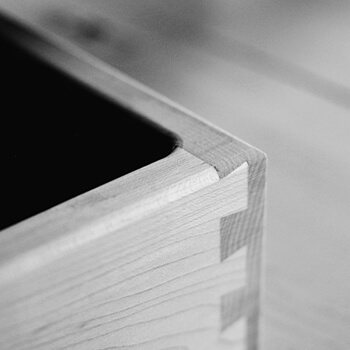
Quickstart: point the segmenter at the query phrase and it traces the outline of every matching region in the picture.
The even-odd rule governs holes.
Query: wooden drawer
[[[6,148],[26,140],[14,153],[23,155],[24,166],[12,157],[2,182],[8,197],[8,212],[4,211],[3,229],[0,234],[0,349],[196,349],[258,349],[259,294],[264,209],[265,157],[263,153],[216,128],[62,39],[19,17],[14,20],[4,15],[1,20],[2,35],[6,43],[22,50],[18,60],[8,59],[7,84],[11,85],[14,77],[18,80],[12,92],[22,91],[21,99],[6,97],[5,104],[14,106],[10,130],[18,143],[4,143],[4,155],[8,153]],[[31,59],[36,65],[36,69],[25,66]],[[33,112],[45,117],[44,122],[34,117]],[[44,66],[45,70],[39,74],[34,70]],[[32,208],[41,199],[44,204]],[[38,102],[30,105],[36,95]]]

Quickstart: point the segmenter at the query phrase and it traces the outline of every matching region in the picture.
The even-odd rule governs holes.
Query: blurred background
[[[45,27],[72,40],[80,46],[148,86],[172,99],[223,129],[265,151],[269,156],[268,179],[268,192],[262,312],[263,316],[262,329],[263,349],[289,350],[326,349],[350,350],[350,82],[350,1],[346,0],[230,0],[98,0],[27,0],[15,11],[21,11]],[[4,7],[16,8],[11,0],[3,0]]]

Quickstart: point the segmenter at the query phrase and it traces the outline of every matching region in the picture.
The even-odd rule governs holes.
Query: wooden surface
[[[147,22],[147,13],[153,12],[157,2],[152,0],[152,8],[135,6],[126,12],[113,10],[113,2],[106,1],[99,8],[101,16],[94,16],[84,7],[85,11],[64,11],[64,6],[53,7],[54,12],[61,14],[61,18],[69,18],[64,29],[55,22],[46,21],[47,25],[66,35],[86,49],[172,99],[195,111],[210,121],[263,149],[269,154],[268,213],[265,261],[265,288],[263,308],[265,349],[348,350],[350,322],[349,226],[350,188],[349,144],[350,116],[349,108],[350,94],[349,54],[350,10],[348,1],[265,1],[232,2],[231,8],[223,1],[212,2],[207,11],[198,11],[203,17],[193,22],[202,24],[190,42],[181,36],[176,38]],[[89,40],[75,24],[77,12],[103,31],[99,40]],[[213,43],[209,36],[214,32],[216,36],[220,33],[222,41]],[[47,1],[46,13],[53,13]],[[132,16],[136,8],[139,17]],[[107,3],[109,11],[102,12]],[[193,15],[193,11],[181,11]]]
[[[172,349],[176,348],[197,349],[246,349],[247,320],[240,305],[248,282],[247,245],[241,246],[225,260],[221,259],[221,234],[220,217],[246,210],[248,202],[248,169],[247,162],[220,181],[216,170],[183,150],[179,150],[167,158],[90,192],[2,232],[2,260],[0,301],[1,315],[0,322],[1,332],[0,343],[2,349],[90,349],[103,348]],[[228,310],[227,303],[233,306]]]
[[[20,45],[130,110],[136,112],[177,135],[181,140],[179,148],[168,157],[1,232],[1,313],[2,347],[6,349],[83,349],[87,348],[188,349],[257,349],[259,336],[260,275],[264,208],[265,170],[265,155],[256,149],[209,125],[194,115],[115,70],[43,26],[22,8],[15,8],[21,1],[10,4],[10,10],[34,31],[23,36],[13,27],[11,33]],[[205,286],[200,291],[178,296],[178,287],[187,289],[187,282]],[[214,279],[227,274],[229,283],[223,285]],[[175,299],[163,300],[164,294],[175,294]],[[204,284],[213,279],[215,288]],[[181,286],[183,277],[186,285]],[[141,306],[141,312],[134,313]]]
[[[221,45],[212,42],[175,40],[162,32],[150,29],[141,22],[129,21],[129,17],[119,18],[117,23],[121,36],[131,42],[128,60],[111,49],[102,50],[104,41],[88,42],[75,37],[76,42],[148,85],[195,111],[210,121],[263,149],[269,154],[268,213],[265,261],[265,290],[263,300],[265,349],[304,349],[308,350],[349,349],[350,310],[349,237],[350,177],[349,148],[350,113],[349,109],[350,93],[349,57],[350,10],[348,1],[325,2],[313,1],[262,1],[259,5],[249,1],[247,6],[235,2],[230,11],[225,11],[224,2],[213,2],[211,9],[216,16],[214,23],[205,22],[203,28],[210,33],[214,28],[225,35]],[[123,25],[119,21],[131,23],[132,30],[124,37]],[[111,17],[119,14],[115,10],[107,23],[114,23]]]
[[[66,254],[80,246],[109,234],[111,230],[120,230],[137,220],[141,220],[154,212],[160,211],[165,206],[218,181],[218,175],[214,169],[181,149],[177,149],[172,155],[130,174],[80,196],[50,210],[44,215],[36,216],[11,227],[1,232],[0,239],[0,266],[0,284],[22,277],[22,275]],[[85,234],[88,227],[89,234]]]

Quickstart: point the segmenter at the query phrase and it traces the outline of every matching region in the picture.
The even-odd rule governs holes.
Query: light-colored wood
[[[348,350],[350,342],[350,299],[349,248],[350,244],[349,225],[350,189],[349,134],[350,126],[349,109],[350,93],[349,55],[350,1],[260,1],[231,2],[214,0],[208,2],[211,12],[204,18],[202,31],[208,33],[207,40],[196,41],[174,40],[169,36],[159,35],[159,31],[136,28],[136,20],[132,23],[128,38],[132,48],[137,47],[129,61],[124,61],[102,40],[80,42],[85,48],[172,99],[195,111],[208,120],[265,150],[269,155],[269,191],[264,292],[262,306],[265,349],[287,350],[294,349],[322,350],[335,349]],[[106,12],[103,6],[98,6],[112,24],[117,16],[116,28],[121,28],[119,20],[129,20],[122,11],[113,11],[113,1],[105,1],[110,6]],[[212,32],[221,31],[224,35],[219,43],[211,41]],[[106,31],[112,37],[113,29],[107,26]],[[213,29],[211,20],[213,14],[215,23]],[[91,19],[87,10],[83,15]],[[144,11],[150,9],[147,1]],[[80,41],[71,34],[71,40]],[[161,69],[162,74],[155,74]]]
[[[159,212],[166,206],[218,181],[218,175],[214,169],[182,149],[177,149],[172,155],[128,175],[88,192],[50,210],[43,215],[38,215],[3,231],[0,236],[0,284],[5,283],[25,273],[62,256],[71,250],[77,249],[81,245],[91,242],[131,224],[136,220],[141,220],[155,212]]]
[[[248,188],[247,163],[221,181],[217,181],[217,174],[211,167],[204,169],[204,175],[200,172],[203,162],[199,162],[196,185],[202,182],[202,188],[193,189],[193,180],[183,181],[179,187],[188,191],[182,197],[160,206],[144,217],[138,218],[122,227],[114,226],[110,219],[104,219],[106,232],[95,235],[95,222],[89,222],[84,233],[85,240],[78,239],[75,246],[60,248],[62,236],[54,236],[37,250],[31,251],[31,259],[35,259],[36,265],[31,264],[31,274],[21,266],[29,263],[21,254],[17,258],[20,262],[2,268],[11,270],[12,281],[2,277],[3,284],[0,295],[1,315],[1,349],[84,349],[107,348],[114,344],[120,347],[131,347],[137,344],[139,349],[169,348],[185,344],[190,349],[211,348],[217,340],[221,327],[221,297],[227,293],[246,287],[246,272],[247,248],[243,247],[223,262],[220,257],[220,217],[228,214],[246,209]],[[102,201],[84,200],[98,189],[77,198],[81,207],[75,206],[73,210],[80,212],[86,207],[99,206]],[[118,180],[108,185],[110,190],[102,188],[100,193],[108,193],[110,199],[115,200],[112,187],[117,186]],[[74,239],[75,231],[66,230],[67,239]],[[55,259],[54,263],[48,264],[47,249]],[[30,220],[40,227],[40,215]],[[67,202],[60,207],[71,211],[71,203]],[[194,162],[187,161],[187,165],[193,168]],[[245,335],[240,334],[239,340],[244,341]],[[100,228],[100,218],[96,224],[96,229]],[[54,215],[60,208],[52,209]],[[20,238],[16,235],[13,243]],[[54,252],[56,242],[58,252]],[[114,215],[118,218],[118,210]]]
[[[40,35],[18,37],[19,43],[52,64],[121,104],[178,135],[182,142],[180,148],[167,158],[76,198],[0,233],[0,282],[2,286],[0,293],[0,343],[3,349],[110,349],[114,348],[159,349],[258,349],[259,294],[263,221],[265,173],[265,155],[256,149],[209,125],[196,116],[117,71],[65,39],[49,31],[25,12],[26,4],[15,0],[2,6]]]
[[[231,2],[215,0],[207,3],[214,14],[214,23],[210,21],[211,17],[204,17],[202,31],[209,33],[209,40],[198,43],[175,41],[169,36],[160,36],[158,31],[135,28],[136,21],[125,30],[119,20],[129,21],[124,12],[112,10],[122,2],[105,1],[104,5],[109,4],[108,11],[98,3],[102,20],[107,14],[106,40],[80,41],[81,46],[117,67],[225,129],[267,151],[270,159],[269,173],[268,230],[265,255],[266,267],[263,309],[266,350],[297,349],[321,350],[335,349],[348,350],[350,342],[350,320],[349,227],[350,170],[349,153],[349,86],[349,34],[350,12],[349,1],[260,1]],[[118,53],[118,43],[123,43],[124,38],[130,45],[131,52],[126,59]],[[211,42],[212,26],[224,34],[218,45]],[[77,7],[68,14],[79,14],[89,20],[96,18],[87,10],[83,13]],[[72,40],[79,41],[72,28],[65,27]],[[133,2],[135,7],[141,11],[139,3]],[[53,9],[63,8],[56,3]],[[48,4],[44,12],[51,12]],[[144,2],[146,10],[149,3],[154,1]],[[114,17],[118,21],[112,26]]]

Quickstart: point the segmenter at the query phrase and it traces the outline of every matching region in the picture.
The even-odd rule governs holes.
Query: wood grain
[[[110,49],[103,51],[103,41],[95,41],[87,45],[80,40],[81,46],[172,99],[197,112],[209,121],[262,148],[269,154],[269,169],[267,239],[265,246],[264,288],[261,307],[264,318],[261,326],[266,349],[349,350],[350,320],[349,227],[350,187],[349,136],[350,125],[349,110],[349,37],[350,9],[348,1],[323,2],[311,0],[306,2],[294,1],[233,2],[221,1],[206,2],[211,11],[203,20],[202,32],[207,34],[206,40],[201,37],[191,41],[174,39],[159,31],[145,29],[145,21],[133,22],[120,11],[113,12],[113,3],[106,1],[109,6],[108,13],[100,6],[109,22],[121,29],[120,21],[129,25],[129,37],[133,47],[138,47],[129,61],[123,61]],[[219,34],[220,42],[213,41]],[[87,10],[85,18],[91,18]],[[161,68],[162,74],[156,74]]]
[[[0,283],[6,283],[13,278],[18,278],[24,273],[41,266],[82,245],[109,234],[113,230],[119,230],[160,210],[167,205],[218,181],[218,176],[214,169],[181,149],[177,149],[172,155],[128,175],[88,192],[50,210],[44,215],[38,215],[3,231],[0,236],[1,245],[0,252],[1,262],[0,277]]]
[[[159,349],[184,344],[190,349],[213,348],[221,328],[221,295],[246,286],[246,260],[247,248],[243,247],[222,263],[220,257],[220,216],[243,210],[247,207],[247,166],[244,165],[224,179],[185,196],[153,212],[146,218],[134,221],[121,229],[114,229],[112,225],[108,233],[81,243],[73,249],[59,252],[62,257],[49,265],[45,260],[28,274],[19,269],[20,277],[6,283],[1,288],[1,348],[6,349],[82,349],[108,348],[115,344],[117,348]],[[92,231],[87,228],[84,235],[89,236]],[[240,334],[241,342],[245,340],[245,334]],[[35,251],[36,257],[45,250]],[[19,262],[24,263],[20,255]]]
[[[175,40],[156,31],[138,27],[136,21],[131,24],[128,38],[132,47],[137,47],[129,61],[123,61],[111,47],[106,48],[103,41],[89,42],[84,48],[170,98],[195,111],[211,122],[264,149],[269,154],[269,169],[267,239],[265,246],[265,266],[262,310],[264,317],[262,327],[266,349],[306,349],[310,350],[349,349],[350,310],[349,237],[349,207],[350,189],[348,180],[350,173],[348,131],[350,127],[349,108],[349,35],[350,9],[348,1],[323,2],[310,0],[306,2],[294,1],[233,2],[221,1],[205,2],[211,7],[214,23],[205,17],[203,29],[208,35],[208,41],[202,40],[195,42]],[[108,19],[123,33],[120,19],[126,21],[124,13],[114,11],[112,2],[105,1],[110,5],[108,12],[119,18],[115,21],[100,7]],[[220,47],[211,41],[211,34],[224,33]],[[86,10],[85,18],[92,18]]]
[[[169,157],[77,198],[1,233],[1,281],[4,287],[0,293],[2,342],[4,349],[124,348],[151,349],[258,349],[259,296],[265,179],[265,154],[226,133],[209,125],[195,115],[117,71],[62,37],[47,30],[21,7],[19,1],[6,4],[5,8],[30,27],[34,31],[18,38],[19,43],[55,66],[131,110],[177,134],[182,140],[181,148]],[[203,286],[198,292],[182,295],[182,290],[197,285]],[[215,280],[228,274],[228,283]],[[162,299],[169,294],[175,296],[176,300]],[[214,285],[206,285],[213,279]]]

